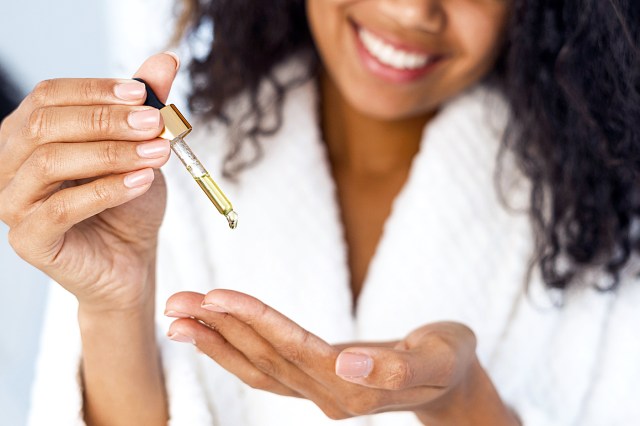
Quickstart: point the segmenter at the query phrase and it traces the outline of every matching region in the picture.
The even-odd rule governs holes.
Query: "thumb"
[[[150,57],[143,63],[134,75],[134,77],[143,79],[152,89],[161,101],[165,103],[168,97],[172,85],[180,65],[179,57],[174,52],[164,52]]]
[[[398,390],[419,386],[444,387],[449,386],[452,369],[456,362],[451,356],[451,352],[427,354],[416,349],[402,350],[373,347],[354,347],[343,350],[338,356],[336,362],[336,374],[346,381],[377,389]]]

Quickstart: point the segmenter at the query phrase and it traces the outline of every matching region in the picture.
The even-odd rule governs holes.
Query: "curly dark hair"
[[[520,168],[531,182],[530,213],[535,229],[536,247],[534,263],[540,266],[544,282],[551,288],[564,289],[575,281],[579,272],[594,268],[610,277],[605,289],[613,289],[618,285],[620,272],[640,246],[637,226],[640,212],[640,73],[639,39],[640,4],[637,0],[513,0],[505,47],[492,75],[514,111],[501,149],[515,154]],[[259,83],[266,80],[273,85],[277,110],[281,111],[282,98],[296,82],[280,82],[273,76],[274,67],[293,55],[308,55],[310,76],[316,71],[318,60],[307,23],[304,0],[275,0],[268,2],[249,0],[183,0],[183,16],[189,24],[187,33],[193,36],[207,29],[213,30],[213,41],[207,54],[193,60],[190,65],[193,86],[190,102],[194,112],[206,118],[226,119],[224,110],[229,101],[241,93],[247,93],[250,103],[245,119],[253,123],[244,134],[233,141],[227,159],[232,164],[242,144],[251,143],[256,149],[255,162],[261,157],[260,136],[277,131],[279,123],[268,125],[258,98]],[[250,164],[242,163],[225,171],[233,174]]]

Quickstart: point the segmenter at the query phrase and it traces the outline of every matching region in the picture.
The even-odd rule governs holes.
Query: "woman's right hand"
[[[154,266],[157,235],[166,203],[166,189],[160,171],[154,171],[169,159],[169,142],[158,138],[163,126],[158,109],[143,106],[146,95],[142,84],[132,80],[100,79],[61,79],[42,82],[0,126],[0,219],[9,226],[9,243],[21,257],[44,272],[76,296],[83,308],[99,311],[122,311],[139,308],[148,303],[153,295],[153,280],[149,278]],[[170,54],[158,54],[148,59],[135,75],[147,81],[162,100],[166,99],[178,67],[177,60]]]

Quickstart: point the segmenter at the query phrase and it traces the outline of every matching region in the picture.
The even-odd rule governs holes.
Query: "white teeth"
[[[368,52],[382,63],[388,66],[399,69],[407,70],[422,68],[432,59],[426,55],[400,50],[389,44],[365,29],[360,28],[358,32],[359,37]]]

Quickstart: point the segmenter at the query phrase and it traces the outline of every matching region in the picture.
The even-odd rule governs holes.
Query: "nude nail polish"
[[[373,360],[370,356],[363,354],[346,352],[342,352],[338,357],[336,361],[336,368],[335,370],[337,375],[348,378],[354,378],[367,377],[371,372],[373,368]]]

